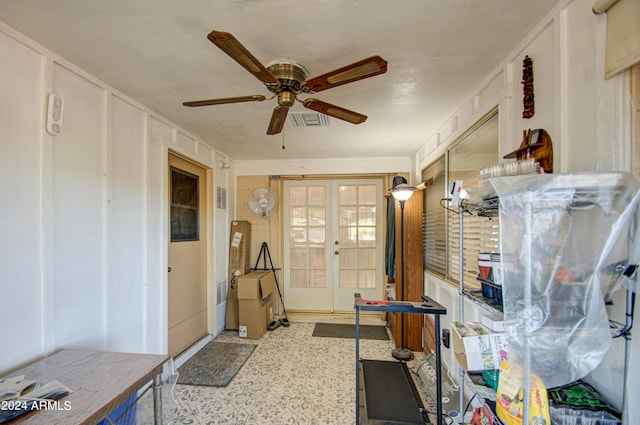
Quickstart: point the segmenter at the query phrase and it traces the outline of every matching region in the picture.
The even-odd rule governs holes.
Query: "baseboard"
[[[192,357],[208,343],[213,340],[213,335],[207,335],[195,343],[186,350],[179,354],[174,360],[174,368],[176,369],[183,365],[184,363]]]

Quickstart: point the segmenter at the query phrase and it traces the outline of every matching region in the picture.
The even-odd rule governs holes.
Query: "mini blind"
[[[455,180],[462,180],[464,189],[471,191],[478,187],[479,170],[498,161],[498,114],[496,109],[468,131],[442,156],[426,167],[422,173],[422,180],[426,183],[425,196],[423,243],[425,269],[439,274],[452,281],[459,282],[461,260],[463,265],[465,286],[479,286],[477,261],[479,252],[497,252],[499,248],[499,225],[497,217],[492,219],[465,214],[463,220],[463,259],[460,259],[459,249],[460,245],[459,216],[457,208],[451,209],[447,208],[449,203],[442,199],[448,197],[448,186]]]
[[[477,263],[479,252],[499,252],[499,225],[497,217],[492,219],[464,213],[463,220],[463,259],[465,287],[477,287],[481,284],[477,280],[478,270]],[[460,258],[459,254],[460,238],[459,223],[461,215],[449,210],[450,223],[449,228],[451,270],[450,275],[451,280],[458,282],[460,278],[459,265]],[[464,186],[468,191],[478,187],[477,173],[464,173],[464,175],[457,174],[451,175],[453,179],[464,181]]]
[[[498,156],[498,115],[495,113],[479,123],[461,138],[459,142],[448,151],[448,170],[449,184],[455,180],[462,180],[464,189],[473,197],[474,189],[478,188],[479,170],[485,167],[496,163]],[[475,287],[481,285],[477,280],[478,270],[477,261],[479,252],[495,252],[499,251],[498,226],[498,218],[492,219],[464,213],[463,222],[463,255],[462,262],[463,266],[465,287]],[[449,278],[456,282],[460,282],[460,245],[459,214],[453,211],[448,211],[449,219],[448,231],[449,241],[448,259],[449,263]]]
[[[594,3],[593,12],[599,14],[607,12],[607,21],[605,78],[609,79],[614,75],[632,66],[640,61],[640,9],[640,1],[634,0],[599,0]]]
[[[446,245],[447,241],[446,222],[446,211],[441,205],[441,199],[446,196],[446,188],[445,157],[442,156],[424,170],[422,174],[422,180],[427,184],[424,197],[423,238],[424,268],[428,270],[442,275],[446,275]]]

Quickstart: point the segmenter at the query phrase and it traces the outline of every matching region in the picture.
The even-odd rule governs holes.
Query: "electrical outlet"
[[[445,347],[446,348],[450,348],[450,330],[448,329],[443,329],[442,332],[442,342]]]

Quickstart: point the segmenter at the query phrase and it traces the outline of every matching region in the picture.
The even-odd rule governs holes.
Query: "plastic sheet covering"
[[[639,182],[633,175],[622,173],[576,173],[570,174],[498,177],[489,180],[499,197],[500,243],[503,277],[504,316],[510,363],[521,365],[525,376],[537,375],[548,388],[563,385],[585,376],[599,364],[611,345],[611,333],[604,301],[619,285],[628,264],[638,264],[638,216]]]

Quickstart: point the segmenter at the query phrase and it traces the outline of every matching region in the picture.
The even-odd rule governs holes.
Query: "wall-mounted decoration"
[[[544,129],[523,130],[523,139],[518,149],[504,156],[505,159],[516,158],[514,159],[521,160],[533,158],[537,160],[541,168],[541,172],[548,173],[553,173],[553,149],[551,137]]]
[[[170,229],[172,242],[187,241],[195,241],[199,240],[199,218],[198,177],[177,168],[171,167],[171,177],[170,198],[171,205],[170,212]]]
[[[522,79],[523,89],[523,109],[522,118],[530,118],[534,116],[535,111],[534,92],[533,83],[534,82],[532,61],[528,54],[523,61]]]

